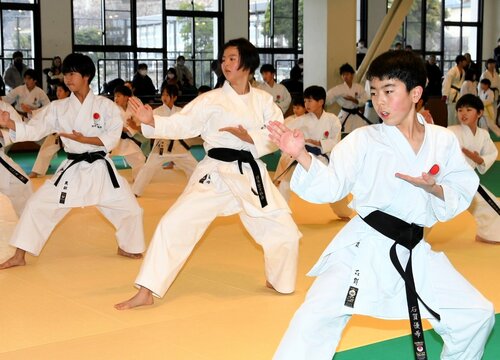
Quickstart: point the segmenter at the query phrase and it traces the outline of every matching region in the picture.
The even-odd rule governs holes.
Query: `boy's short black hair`
[[[479,82],[482,84],[488,85],[488,87],[491,87],[491,81],[489,79],[485,78],[484,78]]]
[[[383,80],[396,79],[404,83],[408,91],[409,91],[418,86],[425,88],[426,82],[426,73],[424,61],[419,56],[412,52],[403,50],[392,50],[384,53],[375,58],[369,67],[367,74],[367,78],[370,82],[374,77]]]
[[[170,97],[178,97],[179,91],[179,89],[177,85],[173,84],[169,84],[168,81],[164,81],[161,86],[160,93],[161,96],[165,90]]]
[[[114,94],[121,94],[125,96],[131,97],[132,96],[132,92],[131,89],[124,85],[118,85],[114,90]]]
[[[23,53],[20,51],[15,51],[14,53],[13,51],[12,58],[12,59],[19,58],[23,58]]]
[[[66,56],[62,64],[62,73],[64,74],[72,72],[80,73],[83,77],[88,76],[88,83],[90,84],[93,79],[95,75],[96,69],[94,63],[90,57],[81,53],[73,53]]]
[[[311,98],[317,101],[323,100],[325,103],[326,99],[326,92],[324,88],[320,86],[313,85],[308,87],[304,90],[304,99]]]
[[[198,93],[201,94],[209,91],[213,89],[210,86],[206,85],[201,85],[198,89]]]
[[[222,64],[222,59],[224,51],[229,47],[236,47],[240,56],[240,60],[239,69],[248,70],[252,73],[257,69],[260,63],[259,53],[255,46],[245,38],[239,38],[228,41],[224,44],[219,54],[218,59],[220,64]]]
[[[349,64],[347,63],[345,63],[340,67],[339,72],[341,76],[344,73],[349,73],[354,74],[355,72],[354,68]]]
[[[148,67],[146,63],[140,63],[139,65],[138,63],[137,70],[144,70],[142,69],[147,70],[148,68]]]
[[[485,66],[486,66],[487,69],[488,64],[492,63],[496,65],[496,63],[495,59],[491,58],[489,58],[486,62]]]
[[[274,74],[276,73],[276,70],[272,64],[263,64],[260,69],[260,73],[263,74],[265,72],[270,72]]]
[[[457,55],[455,61],[457,65],[461,62],[465,60],[467,60],[465,56],[463,55]]]
[[[24,73],[23,75],[23,79],[27,77],[28,77],[36,81],[37,81],[37,78],[35,70],[31,69],[27,69]]]
[[[482,101],[479,97],[472,94],[467,94],[460,97],[456,104],[456,110],[463,107],[470,107],[475,109],[479,112],[484,110],[484,105]]]
[[[304,100],[304,96],[302,95],[294,95],[292,99],[292,106],[300,106],[305,107]]]

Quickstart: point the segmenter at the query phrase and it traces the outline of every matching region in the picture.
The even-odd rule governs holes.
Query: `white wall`
[[[500,1],[496,0],[484,0],[484,13],[483,36],[483,55],[482,53],[483,60],[493,57],[493,50],[497,45],[497,41],[500,36]]]
[[[248,13],[249,5],[248,0],[224,0],[224,40],[225,42],[232,39],[242,37],[248,39],[248,30],[249,25],[248,20]]]
[[[71,25],[71,0],[40,0],[41,25],[42,29],[41,36],[42,42],[41,46],[43,58],[51,58],[55,56],[61,56],[62,58],[72,52],[72,41],[71,36],[72,32]]]

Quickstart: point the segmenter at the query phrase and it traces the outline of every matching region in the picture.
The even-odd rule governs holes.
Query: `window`
[[[289,77],[289,72],[302,53],[303,33],[303,0],[249,0],[249,39],[259,50],[261,60],[261,64],[268,63],[274,64],[277,71],[277,78],[278,82]],[[255,77],[259,77],[258,73]]]

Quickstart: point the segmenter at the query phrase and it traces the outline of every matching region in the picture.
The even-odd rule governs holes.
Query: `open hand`
[[[135,98],[131,97],[128,101],[133,114],[140,122],[154,127],[154,123],[153,110],[150,105],[145,105],[139,100]]]
[[[476,163],[476,164],[480,165],[484,163],[484,159],[481,157],[477,151],[471,151],[466,148],[462,148],[462,151],[464,154],[466,156]]]
[[[305,142],[304,135],[300,130],[296,129],[292,130],[287,127],[283,124],[276,121],[271,121],[267,127],[270,133],[270,140],[278,146],[280,150],[286,153],[295,158],[304,150]]]
[[[73,129],[72,133],[59,133],[60,136],[63,137],[79,142],[83,142],[83,140],[85,137],[83,134],[74,130]]]
[[[420,177],[414,177],[396,172],[395,176],[417,187],[421,188],[427,192],[432,194],[440,198],[440,199],[444,199],[444,195],[442,187],[436,184],[435,176],[431,175],[428,173],[423,172]]]
[[[248,131],[241,125],[237,126],[239,127],[224,127],[219,129],[219,131],[223,131],[228,132],[239,138],[239,139],[249,143],[254,143],[253,140],[248,133]]]

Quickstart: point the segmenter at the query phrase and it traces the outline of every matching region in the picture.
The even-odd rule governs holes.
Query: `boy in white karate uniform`
[[[304,134],[306,145],[306,149],[319,160],[327,165],[330,153],[333,148],[341,139],[341,125],[339,120],[336,115],[324,111],[324,107],[326,95],[324,88],[317,86],[310,86],[304,90],[304,102],[307,113],[297,118],[292,122],[285,124],[291,129],[300,129]],[[290,179],[297,163],[294,158],[284,152],[279,161],[273,180],[280,192],[288,202],[290,198]],[[347,207],[348,201],[346,197],[336,202],[329,205],[338,217],[343,220],[348,220],[352,214],[352,210]]]
[[[500,137],[500,128],[496,124],[495,120],[496,118],[495,99],[495,95],[493,91],[490,87],[492,82],[487,78],[483,78],[479,83],[479,87],[478,96],[482,100],[484,107],[483,116],[479,122],[479,126],[485,129],[489,129],[498,137]]]
[[[183,171],[189,180],[198,163],[189,150],[189,146],[183,139],[177,140],[155,139],[152,149],[145,164],[135,179],[132,190],[136,196],[142,196],[145,188],[151,181],[154,175],[161,169],[163,164],[169,161],[173,161],[175,163],[174,167]],[[178,87],[165,81],[161,87],[161,96],[163,105],[153,110],[153,114],[158,116],[167,117],[181,110],[181,108],[174,105],[178,95]]]
[[[121,138],[117,146],[111,152],[111,157],[116,156],[123,156],[132,169],[132,178],[135,179],[145,163],[146,159],[140,147],[141,143],[134,139],[134,135],[139,131],[139,127],[136,124],[133,118],[133,114],[128,110],[128,101],[131,96],[132,98],[132,92],[127,86],[122,85],[116,87],[114,91],[114,102],[118,105],[123,123]]]
[[[61,148],[61,142],[60,138],[58,134],[54,133],[55,134],[48,135],[43,142],[39,150],[34,164],[31,172],[29,177],[40,177],[45,175],[47,171],[51,161],[57,153]],[[71,92],[64,83],[59,83],[55,85],[56,89],[56,96],[58,100],[66,98],[70,96]]]
[[[441,359],[480,360],[495,320],[493,305],[455,270],[443,253],[432,251],[430,246],[423,238],[423,226],[431,226],[438,221],[446,221],[460,213],[468,207],[477,189],[478,177],[464,159],[455,136],[447,129],[429,124],[416,112],[415,105],[420,98],[426,83],[425,67],[421,58],[409,51],[390,51],[379,56],[371,64],[366,77],[370,80],[373,105],[384,123],[357,129],[334,147],[327,167],[304,149],[304,136],[297,130],[292,131],[275,122],[270,128],[273,140],[284,151],[292,155],[299,163],[292,177],[292,190],[305,199],[314,202],[333,202],[351,192],[354,198],[353,205],[358,214],[337,234],[310,273],[317,278],[291,322],[275,355],[274,360],[332,360],[344,328],[353,313],[387,319],[411,319],[414,358],[428,359],[420,320],[426,317],[444,341]],[[412,358],[409,348],[407,354],[401,354],[402,359]]]
[[[287,111],[291,103],[291,96],[288,90],[283,84],[277,83],[275,78],[276,74],[276,70],[272,64],[263,64],[260,69],[261,75],[264,81],[258,84],[258,88],[262,89],[272,95],[275,102],[279,107],[284,115]]]
[[[449,129],[454,132],[458,139],[460,145],[468,163],[481,174],[485,174],[495,161],[498,155],[498,151],[487,130],[478,127],[478,122],[484,110],[483,102],[476,96],[469,94],[461,97],[456,105],[457,114],[460,125],[451,126]],[[476,240],[480,241],[498,243],[500,242],[500,203],[496,197],[487,189],[483,185],[479,185],[478,192],[475,194],[469,210],[476,220],[477,230]]]
[[[143,133],[154,133],[154,137],[175,138],[189,138],[201,134],[208,154],[198,165],[184,191],[159,222],[136,281],[139,291],[130,299],[114,306],[120,310],[153,303],[153,295],[160,297],[165,294],[196,244],[215,217],[238,214],[244,226],[257,243],[263,247],[265,263],[266,285],[281,293],[292,293],[295,288],[299,239],[301,235],[291,216],[287,203],[273,184],[264,164],[259,158],[277,149],[269,140],[266,126],[271,119],[283,122],[282,113],[268,93],[250,86],[248,79],[249,73],[255,70],[259,63],[258,51],[248,40],[241,38],[230,41],[223,46],[220,62],[226,81],[222,88],[215,89],[199,96],[188,104],[179,112],[168,117],[154,116],[150,106],[140,106],[131,99],[131,104],[137,109],[136,116],[142,123]]]
[[[118,243],[118,254],[133,258],[140,258],[145,246],[143,233],[142,212],[126,180],[118,174],[107,153],[116,146],[120,138],[122,123],[118,107],[107,98],[95,96],[90,89],[89,85],[95,73],[94,62],[86,55],[75,53],[67,56],[63,62],[64,81],[72,93],[69,98],[54,101],[35,116],[31,124],[17,123],[11,120],[9,112],[1,112],[0,117],[0,126],[10,128],[10,137],[15,141],[36,140],[55,132],[59,133],[65,150],[68,154],[68,159],[62,162],[52,179],[45,182],[33,195],[27,203],[10,241],[11,246],[16,247],[16,253],[9,259],[0,265],[0,269],[24,265],[26,252],[38,256],[54,228],[73,207],[97,206],[103,215],[115,226]]]
[[[359,127],[372,124],[363,114],[363,107],[368,99],[368,96],[364,88],[361,84],[353,82],[355,72],[351,65],[347,63],[340,67],[339,72],[344,82],[328,90],[326,97],[326,105],[328,106],[336,102],[341,106],[341,110],[338,115],[340,121],[342,126],[342,132],[350,133],[355,129]]]
[[[21,214],[27,201],[32,194],[32,184],[28,177],[21,167],[12,160],[3,150],[11,144],[11,141],[8,130],[1,128],[0,131],[0,192],[8,197],[18,217],[20,217]],[[9,113],[11,119],[18,123],[22,123],[22,118],[10,104],[0,100],[0,111]]]
[[[442,85],[442,100],[447,103],[448,116],[448,120],[447,124],[448,126],[457,124],[456,113],[456,103],[460,97],[460,93],[461,87],[465,79],[465,68],[467,65],[467,60],[464,55],[457,55],[455,61],[456,65],[449,69],[445,76]]]

